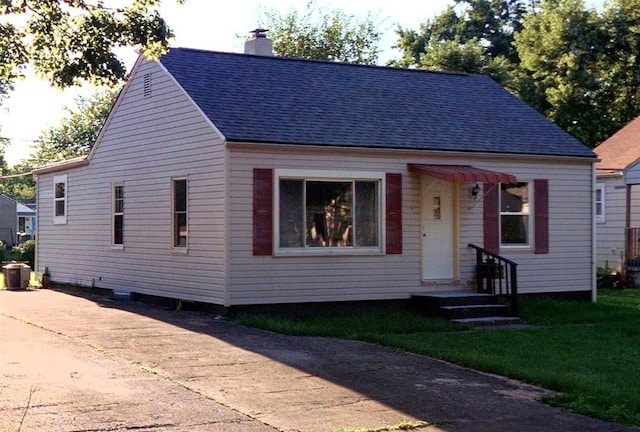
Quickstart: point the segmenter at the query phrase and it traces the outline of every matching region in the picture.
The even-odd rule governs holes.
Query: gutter
[[[51,173],[70,169],[75,168],[87,166],[89,163],[88,156],[82,156],[77,158],[66,160],[39,168],[33,170],[33,174],[37,177],[38,175]]]

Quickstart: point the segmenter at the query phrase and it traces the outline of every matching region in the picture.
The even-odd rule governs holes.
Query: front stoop
[[[500,302],[498,296],[490,294],[485,294],[469,292],[434,292],[432,293],[417,293],[412,295],[412,300],[418,304],[426,313],[437,315],[456,322],[478,325],[517,323],[521,320],[517,317],[509,316],[509,306]]]

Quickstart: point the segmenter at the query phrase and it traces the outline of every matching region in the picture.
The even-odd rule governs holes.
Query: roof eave
[[[67,160],[59,162],[39,168],[33,170],[33,174],[37,176],[39,175],[51,173],[86,166],[90,163],[87,156],[82,156],[77,158]]]

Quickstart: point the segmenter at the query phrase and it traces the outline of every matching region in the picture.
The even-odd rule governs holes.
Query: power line
[[[33,173],[33,171],[28,171],[30,172],[27,172],[19,174],[8,175],[4,176],[0,176],[0,180],[14,178],[21,177],[34,174]]]
[[[37,139],[17,138],[6,137],[4,136],[0,136],[0,140],[17,141],[25,142],[38,143],[44,143],[53,144],[56,142],[52,141],[49,141]]]

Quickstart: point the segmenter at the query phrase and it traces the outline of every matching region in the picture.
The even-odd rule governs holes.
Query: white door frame
[[[458,243],[459,235],[459,184],[427,176],[422,176],[421,183],[420,235],[421,241],[421,277],[423,281],[432,281],[451,282],[459,279],[459,247]],[[440,209],[441,214],[446,217],[450,224],[444,227],[446,231],[445,235],[451,240],[445,240],[445,246],[451,246],[442,248],[441,240],[437,240],[437,244],[433,244],[428,237],[429,228],[428,224],[434,215],[433,191],[440,186],[445,188],[441,191],[448,195],[440,195],[441,205],[450,207]],[[434,253],[447,254],[451,264],[450,268],[442,267],[434,273],[429,273],[429,263],[431,258],[433,263]],[[438,258],[446,260],[445,255]]]

